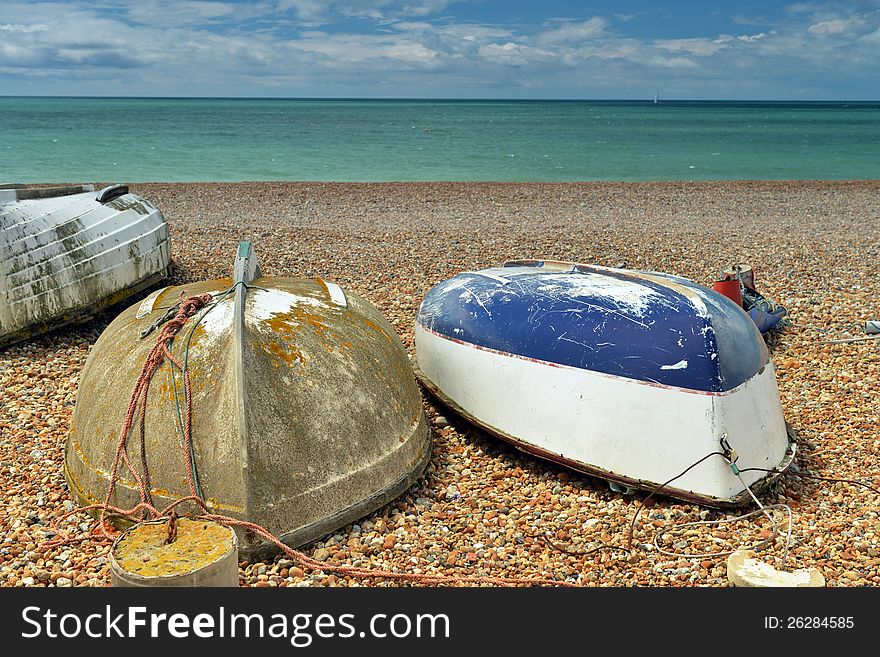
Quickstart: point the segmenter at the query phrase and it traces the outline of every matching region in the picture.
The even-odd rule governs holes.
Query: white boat
[[[72,322],[79,321],[163,279],[170,265],[170,246],[168,226],[160,211],[140,196],[130,193],[124,185],[114,185],[96,192],[94,186],[42,187],[2,185],[0,189],[0,347]]]
[[[431,289],[421,305],[415,329],[417,375],[430,392],[467,419],[527,452],[606,479],[617,487],[651,489],[667,482],[709,453],[736,450],[738,468],[784,469],[791,463],[796,448],[784,421],[772,363],[765,342],[748,313],[725,296],[674,275],[559,262],[513,261],[501,267],[459,274]],[[745,485],[758,489],[779,475],[756,471],[742,472],[742,482],[724,458],[712,457],[663,488],[663,494],[715,506],[735,505],[750,499]]]

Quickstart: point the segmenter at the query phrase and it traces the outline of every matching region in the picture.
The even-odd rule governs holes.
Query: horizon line
[[[654,97],[606,98],[567,98],[563,97],[531,98],[509,98],[449,97],[337,96],[211,96],[115,95],[28,94],[0,94],[0,98],[38,98],[109,99],[168,100],[274,100],[323,101],[444,101],[459,102],[463,101],[484,102],[641,102],[655,105]],[[721,103],[857,103],[861,104],[880,103],[880,99],[873,100],[840,98],[834,99],[794,99],[790,98],[768,99],[702,98],[668,98],[659,100],[655,104],[690,102]]]

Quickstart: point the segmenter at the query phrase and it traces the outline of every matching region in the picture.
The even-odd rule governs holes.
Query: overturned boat
[[[765,342],[749,315],[728,298],[683,278],[661,273],[625,270],[565,262],[525,260],[508,262],[502,267],[462,273],[432,288],[421,304],[415,329],[417,375],[425,386],[445,404],[479,426],[527,452],[609,480],[614,487],[652,489],[671,480],[711,452],[729,453],[739,468],[786,469],[796,450],[784,420],[772,364]],[[662,494],[716,506],[736,505],[751,498],[725,458],[710,458],[663,488]],[[777,474],[749,470],[739,476],[754,490],[770,482]]]
[[[143,456],[138,452],[139,436],[129,442],[130,457],[142,479],[149,471],[150,491],[156,509],[188,495],[188,457],[182,455],[185,408],[191,408],[191,464],[202,498],[213,513],[257,523],[291,546],[302,545],[355,520],[395,499],[417,479],[430,458],[431,437],[418,388],[404,348],[393,328],[374,307],[357,295],[323,279],[262,276],[250,243],[240,244],[233,277],[159,289],[118,316],[97,340],[83,369],[65,453],[65,473],[71,494],[83,504],[102,503],[109,487],[111,466],[131,395],[159,330],[174,315],[183,290],[188,297],[210,293],[213,299],[186,322],[169,349],[191,377],[190,403],[185,403],[183,373],[167,360],[154,376],[146,397]],[[134,475],[122,468],[110,504],[129,509],[139,502],[139,486]],[[238,537],[243,554],[263,554],[273,549],[247,531]]]
[[[140,196],[130,193],[126,186],[114,185],[96,192],[93,186],[37,187],[2,185],[0,189],[0,347],[72,322],[79,321],[164,279],[170,264],[170,247],[168,226],[160,211]]]

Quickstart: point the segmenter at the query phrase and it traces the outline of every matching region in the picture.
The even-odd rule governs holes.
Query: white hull
[[[88,315],[164,277],[170,262],[169,229],[159,210],[135,194],[124,193],[102,203],[97,201],[95,191],[44,198],[22,198],[20,190],[1,190],[0,205],[0,344],[8,343]]]
[[[652,489],[674,477],[704,456],[719,451],[722,435],[739,455],[738,468],[774,468],[787,466],[794,454],[783,417],[772,362],[740,386],[722,393],[690,391],[512,355],[446,337],[417,324],[415,331],[417,361],[423,383],[456,411],[521,449],[580,470],[635,487]],[[747,492],[722,457],[710,458],[671,484],[666,494],[707,503],[734,504],[744,501]],[[769,480],[767,473],[753,471],[741,474],[748,486]]]

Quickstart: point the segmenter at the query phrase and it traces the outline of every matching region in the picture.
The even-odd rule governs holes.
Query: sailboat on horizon
[[[653,100],[653,104],[657,105],[660,101],[659,100],[659,91],[656,91]]]

